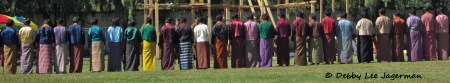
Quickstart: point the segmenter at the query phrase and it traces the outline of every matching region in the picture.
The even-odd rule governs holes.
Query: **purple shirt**
[[[407,26],[410,31],[421,31],[421,27],[422,27],[420,18],[416,16],[410,16],[409,18],[408,16],[407,22]]]
[[[278,37],[283,38],[288,38],[291,34],[291,30],[290,25],[288,21],[284,19],[279,19],[279,20],[276,26],[277,26],[276,29],[276,30]]]
[[[62,26],[58,26],[54,28],[55,39],[55,43],[58,44],[67,44],[69,36],[68,33],[68,29],[67,31],[66,27]]]
[[[247,22],[243,24],[246,26],[246,40],[254,40],[258,39],[259,32],[257,27],[257,23],[255,22]]]

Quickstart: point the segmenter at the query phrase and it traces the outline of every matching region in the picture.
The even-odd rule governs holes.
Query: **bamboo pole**
[[[154,24],[156,29],[156,33],[159,37],[160,34],[159,31],[160,33],[159,20],[159,2],[158,4],[159,0],[155,0],[155,6],[154,4],[155,8],[154,6],[155,10],[155,17],[154,21],[155,19]],[[160,53],[161,49],[156,49],[157,59],[160,59],[161,58]],[[159,38],[156,39],[159,41]],[[156,47],[159,48],[159,46]],[[159,43],[161,43],[160,41]]]
[[[229,18],[230,20],[230,9],[228,5],[226,8],[225,6],[225,20],[224,20],[226,24],[230,23]],[[225,4],[230,5],[230,2],[228,1],[225,2],[227,3]]]
[[[256,12],[253,6],[252,0],[248,0],[248,3],[252,12],[252,14],[256,14],[254,13]]]
[[[310,9],[311,13],[311,14],[315,14],[315,3],[311,3],[310,6],[311,4],[311,11]]]
[[[323,0],[320,0],[319,5],[319,18],[320,16],[319,23],[323,18]]]
[[[260,10],[261,14],[266,14],[265,6],[263,6],[263,4],[261,0],[257,0],[258,2],[258,3]]]
[[[207,0],[208,14],[207,18],[208,17],[207,23],[210,28],[212,26],[212,22],[211,9],[211,0]],[[211,30],[210,29],[210,31],[211,31]]]
[[[271,9],[270,11],[270,7],[269,6],[268,8],[269,4],[267,0],[264,0],[265,7],[266,5],[267,7],[266,8],[269,16],[271,20],[273,25],[274,25],[275,28],[277,28],[275,24],[275,22]]]
[[[239,4],[238,13],[239,19],[242,19],[243,15],[243,10],[241,8],[244,4],[243,0],[239,0]]]
[[[289,20],[290,15],[289,12],[289,7],[287,7],[285,9],[286,20],[290,21]],[[287,6],[289,6],[288,2],[289,4],[289,0],[285,0],[285,4],[287,4]]]
[[[335,14],[335,0],[332,0],[332,15],[331,15],[334,19],[336,17]]]

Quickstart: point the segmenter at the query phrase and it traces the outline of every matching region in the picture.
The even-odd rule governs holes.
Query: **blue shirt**
[[[2,43],[6,45],[11,45],[18,44],[18,39],[17,32],[12,28],[8,28],[4,29],[1,33]]]
[[[122,41],[123,37],[123,31],[121,27],[119,26],[112,26],[108,28],[107,33],[108,33],[107,35],[107,39],[109,42],[113,42],[117,43]]]
[[[71,44],[84,44],[85,42],[83,29],[82,29],[81,25],[75,24],[73,25],[72,25],[69,27],[70,41]]]
[[[98,26],[93,26],[89,29],[88,34],[88,36],[91,41],[93,42],[104,41],[104,36],[102,28]]]
[[[338,25],[339,29],[337,29],[338,35],[338,36],[342,38],[342,37],[346,37],[350,36],[350,37],[354,34],[354,30],[355,30],[353,25],[351,21],[347,20],[340,20],[338,23]]]
[[[54,41],[54,33],[53,29],[49,26],[42,26],[38,29],[37,34],[37,38],[36,36],[37,40],[38,38],[39,44],[52,44]]]

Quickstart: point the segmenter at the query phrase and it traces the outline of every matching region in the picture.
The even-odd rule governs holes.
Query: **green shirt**
[[[156,42],[157,37],[156,35],[156,31],[154,26],[150,25],[146,24],[148,25],[144,25],[141,29],[141,33],[142,39],[143,40],[150,42]]]
[[[124,35],[124,39],[125,39],[127,44],[133,44],[139,42],[140,42],[141,37],[140,37],[138,29],[134,27],[129,27],[125,30]]]
[[[270,22],[262,22],[258,25],[259,33],[260,38],[264,39],[269,38],[274,38],[275,34],[275,29],[272,23]]]

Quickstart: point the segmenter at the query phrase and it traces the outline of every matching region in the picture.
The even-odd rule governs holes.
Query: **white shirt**
[[[194,35],[197,43],[198,42],[208,42],[210,39],[210,35],[209,30],[207,25],[203,24],[198,24],[200,25],[195,26],[194,31]]]

